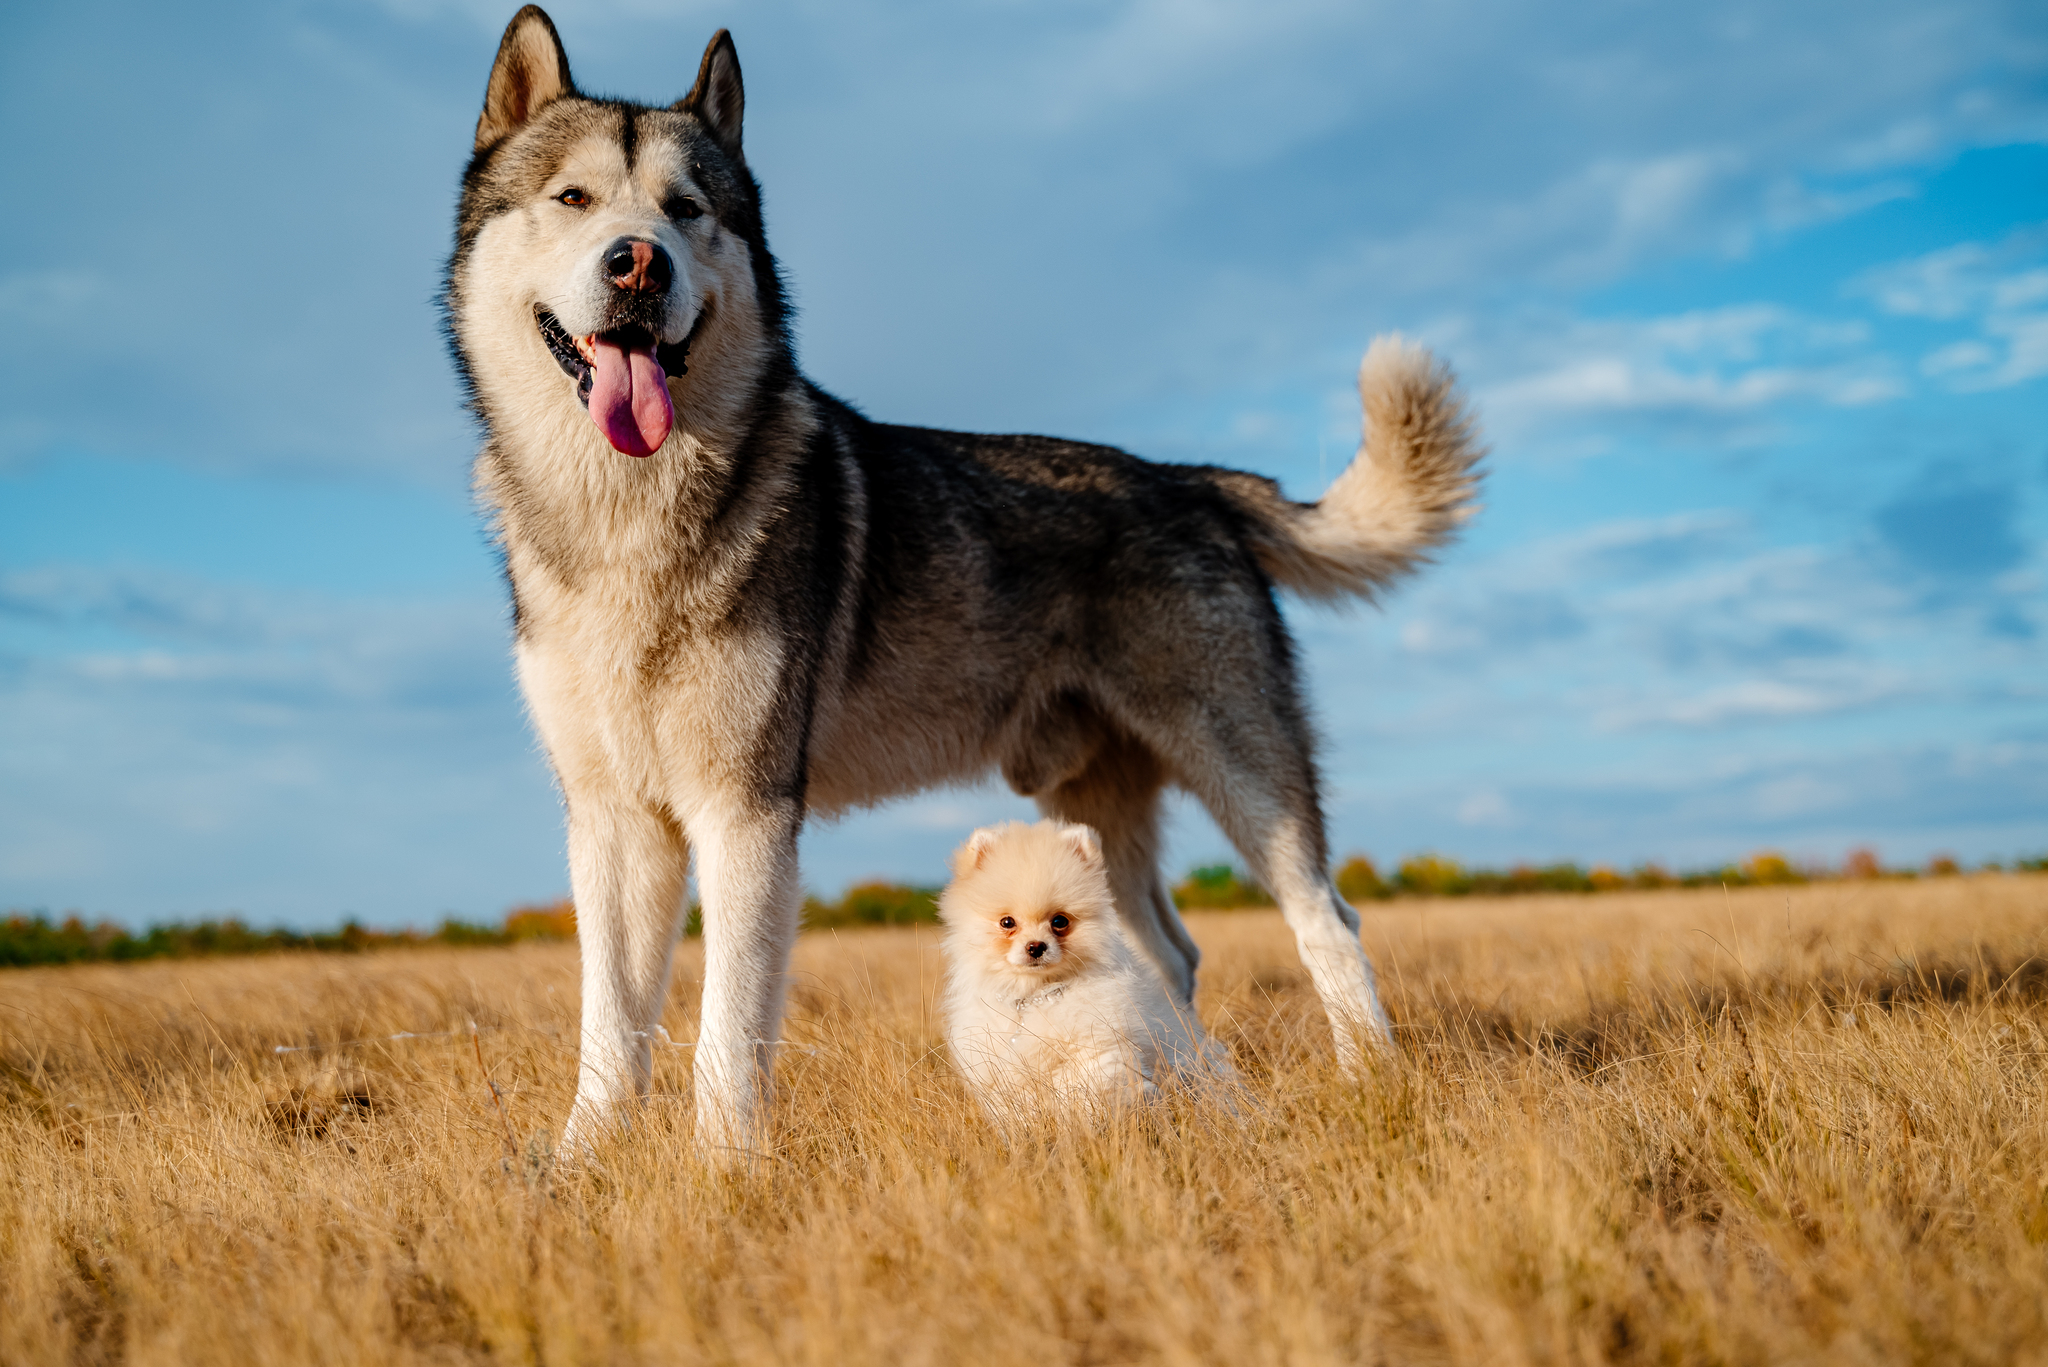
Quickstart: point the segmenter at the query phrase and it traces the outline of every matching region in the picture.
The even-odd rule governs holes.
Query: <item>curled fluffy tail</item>
[[[1424,348],[1394,334],[1375,339],[1360,366],[1359,385],[1365,422],[1361,450],[1316,504],[1299,504],[1281,498],[1272,482],[1248,476],[1218,480],[1252,518],[1252,547],[1265,571],[1279,584],[1312,599],[1368,598],[1429,560],[1430,552],[1449,541],[1472,511],[1483,449],[1451,370]]]

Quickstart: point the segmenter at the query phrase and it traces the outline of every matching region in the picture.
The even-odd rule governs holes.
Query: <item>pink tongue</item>
[[[597,356],[588,404],[591,416],[617,451],[640,458],[651,454],[663,444],[673,425],[673,411],[664,373],[650,344],[629,351],[601,334],[592,339]]]

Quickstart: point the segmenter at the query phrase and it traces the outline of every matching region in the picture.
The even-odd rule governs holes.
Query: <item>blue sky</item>
[[[1943,849],[1973,860],[2048,846],[2048,15],[2035,4],[1513,5],[1316,3],[632,4],[554,7],[583,86],[665,101],[685,90],[710,32],[732,27],[749,83],[747,137],[813,377],[881,419],[1108,439],[1151,457],[1245,465],[1311,498],[1356,444],[1354,366],[1373,333],[1400,328],[1437,346],[1467,377],[1495,450],[1484,511],[1456,552],[1377,611],[1294,610],[1324,736],[1333,843],[1386,860],[1430,848],[1470,860],[1709,861],[1767,846],[1830,861],[1858,842],[1904,863]],[[471,443],[431,303],[484,77],[511,4],[385,2],[14,7],[0,21],[0,114],[13,144],[0,293],[0,905],[145,920],[233,911],[267,923],[484,917],[565,891],[558,805],[511,685],[503,592],[465,485]],[[932,794],[817,828],[806,839],[807,881],[827,894],[869,874],[932,881],[967,828],[1023,806],[988,788]],[[1182,811],[1169,861],[1177,867],[1226,852],[1205,818]]]

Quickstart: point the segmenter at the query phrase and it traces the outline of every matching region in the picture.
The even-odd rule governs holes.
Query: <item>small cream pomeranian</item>
[[[956,1061],[983,1106],[999,1121],[1044,1110],[1065,1114],[1153,1099],[1171,1078],[1212,1081],[1236,1078],[1224,1048],[1208,1038],[1190,1011],[1174,1006],[1159,973],[1128,943],[1114,907],[1101,846],[1091,828],[1046,819],[1035,824],[1009,823],[976,831],[953,857],[954,878],[940,899],[949,976],[945,1002],[948,1040]]]

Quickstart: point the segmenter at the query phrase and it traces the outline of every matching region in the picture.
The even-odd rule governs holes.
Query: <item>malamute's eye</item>
[[[1005,916],[1000,919],[999,924],[1004,930],[1014,930],[1017,924],[1016,919],[1011,916]]]
[[[1064,934],[1071,926],[1071,920],[1066,914],[1060,913],[1050,918],[1050,925],[1056,933]]]
[[[570,207],[584,207],[588,205],[589,198],[586,192],[578,187],[569,187],[554,197],[559,202]]]
[[[693,219],[702,215],[703,209],[694,198],[687,196],[678,196],[669,200],[665,206],[665,210],[670,217],[684,220]]]

